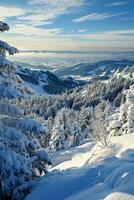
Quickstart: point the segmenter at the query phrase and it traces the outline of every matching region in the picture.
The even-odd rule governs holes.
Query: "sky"
[[[6,22],[10,25],[10,31],[5,33],[1,33],[1,39],[6,41],[22,50],[31,50],[66,51],[91,51],[95,50],[99,51],[104,50],[108,51],[109,50],[134,50],[134,0],[65,0],[0,0],[0,20]]]

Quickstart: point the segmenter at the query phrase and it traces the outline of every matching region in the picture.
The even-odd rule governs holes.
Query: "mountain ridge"
[[[59,69],[54,72],[57,76],[68,76],[72,75],[74,78],[77,77],[81,76],[82,77],[96,78],[97,76],[100,79],[107,79],[118,69],[122,71],[127,66],[132,67],[134,64],[134,60],[102,60],[102,61],[91,63],[81,63],[76,65],[72,67],[65,68]]]

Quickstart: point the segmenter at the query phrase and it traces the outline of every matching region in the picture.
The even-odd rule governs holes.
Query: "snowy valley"
[[[22,66],[15,66],[12,62],[7,60],[6,55],[12,55],[19,52],[17,49],[0,40],[0,200],[86,200],[133,200],[134,198],[134,93],[134,62],[125,60],[119,61],[102,61],[96,64],[90,65],[85,64],[71,68],[69,72],[66,69],[55,72],[26,68]],[[9,31],[9,25],[0,21],[0,32]],[[85,79],[89,74],[89,80]],[[75,79],[78,75],[81,79]],[[84,71],[82,75],[80,69]]]

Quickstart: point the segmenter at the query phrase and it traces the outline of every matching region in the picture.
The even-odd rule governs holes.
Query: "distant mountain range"
[[[124,72],[124,70],[131,69],[134,65],[134,61],[122,60],[118,61],[108,60],[98,62],[94,63],[87,63],[79,64],[73,67],[66,68],[62,68],[58,69],[53,72],[51,72],[46,70],[38,69],[26,68],[22,66],[16,66],[15,71],[14,71],[9,75],[3,72],[0,76],[0,96],[3,97],[26,97],[30,95],[34,95],[41,96],[47,95],[60,94],[65,91],[69,89],[72,89],[81,86],[85,85],[85,84],[94,82],[96,80],[106,80],[113,75],[115,71],[119,71]]]
[[[116,61],[112,60],[106,60],[102,61],[93,63],[81,63],[72,67],[56,69],[55,74],[62,77],[65,76],[80,77],[86,77],[90,79],[95,78],[102,79],[100,80],[105,80],[109,78],[116,70],[121,70],[119,71],[125,70],[123,69],[127,67],[125,66],[132,67],[134,64],[134,60],[128,61],[130,60],[120,60]]]

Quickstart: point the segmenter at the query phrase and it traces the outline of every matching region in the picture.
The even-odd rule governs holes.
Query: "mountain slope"
[[[0,97],[3,98],[23,98],[27,96],[27,97],[31,96],[35,94],[33,90],[29,87],[26,86],[24,82],[21,78],[21,77],[19,76],[15,73],[15,69],[14,68],[9,72],[8,70],[4,70],[2,69],[0,73]]]
[[[46,71],[40,70],[32,69],[21,67],[17,67],[17,73],[23,80],[27,86],[32,88],[37,94],[38,95],[56,94],[59,94],[67,89],[70,89],[78,86],[82,84],[84,83],[80,81],[76,81],[73,79],[65,79],[59,78],[51,72],[50,71]]]
[[[91,198],[93,200],[119,200],[134,200],[134,192],[133,188],[134,180],[134,149],[133,145],[134,141],[134,134],[130,135],[115,137],[111,139],[111,144],[109,148],[102,149],[98,144],[94,144],[88,143],[76,148],[65,151],[58,152],[53,155],[55,162],[54,161],[55,166],[49,170],[52,172],[44,177],[36,186],[31,194],[27,196],[26,200],[44,200],[48,199],[55,200],[86,200]]]

